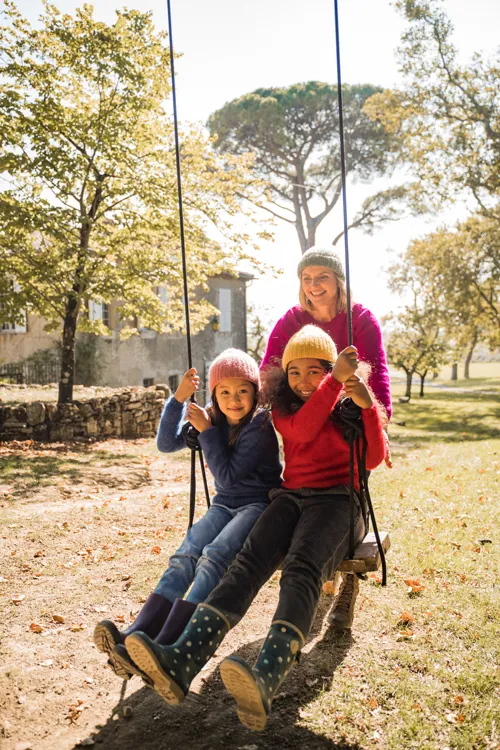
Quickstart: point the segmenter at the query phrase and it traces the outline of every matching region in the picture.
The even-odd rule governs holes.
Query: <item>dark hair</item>
[[[252,409],[235,425],[229,425],[229,437],[228,444],[231,448],[235,444],[242,428],[252,420],[259,402],[259,394],[254,383],[251,383],[254,395]],[[207,410],[213,424],[216,426],[227,423],[227,419],[220,408],[216,396],[216,388],[214,388],[211,397],[211,405]]]
[[[282,416],[288,416],[296,412],[303,406],[304,402],[292,390],[288,382],[288,366],[287,371],[283,371],[282,368],[270,368],[266,371],[265,386],[265,396],[271,408],[275,408]],[[333,366],[332,363],[319,358],[319,361],[326,372],[331,372]]]

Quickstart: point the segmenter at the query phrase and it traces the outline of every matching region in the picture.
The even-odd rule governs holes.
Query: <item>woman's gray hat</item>
[[[312,266],[322,266],[330,268],[334,271],[338,278],[345,280],[345,273],[339,256],[332,250],[314,246],[306,251],[299,262],[297,269],[297,274],[300,279],[301,273],[305,267]]]

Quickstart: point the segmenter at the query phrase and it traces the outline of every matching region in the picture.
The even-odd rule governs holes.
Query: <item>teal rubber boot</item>
[[[227,657],[221,664],[221,676],[226,688],[236,700],[238,717],[244,726],[255,731],[262,731],[266,726],[272,703],[273,697],[293,666],[304,643],[304,638],[301,632],[293,625],[284,621],[276,621],[272,624],[265,642],[254,667],[250,668],[245,661],[236,656]]]
[[[156,691],[169,705],[179,705],[188,693],[191,682],[201,669],[213,655],[230,628],[229,620],[222,613],[206,604],[199,604],[182,634],[173,645],[160,645],[144,633],[135,632],[126,639],[125,646],[130,657],[140,670],[144,672],[153,682]]]

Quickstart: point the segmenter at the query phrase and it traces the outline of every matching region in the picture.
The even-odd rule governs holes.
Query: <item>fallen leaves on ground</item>
[[[330,581],[327,581],[323,584],[322,589],[323,593],[328,596],[334,596],[336,592],[336,587],[334,581],[328,580]]]
[[[84,709],[84,701],[79,699],[76,703],[69,704],[67,708],[67,713],[65,718],[72,724],[76,723]]]
[[[409,612],[405,611],[400,614],[398,621],[398,624],[403,625],[407,625],[414,622],[414,618]]]
[[[420,594],[425,588],[418,579],[404,579],[404,583],[408,586],[408,594],[413,595]]]

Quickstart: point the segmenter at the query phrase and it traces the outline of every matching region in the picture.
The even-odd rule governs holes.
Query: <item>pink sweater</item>
[[[352,310],[353,344],[357,347],[360,361],[368,362],[371,366],[371,374],[369,380],[369,384],[375,396],[384,407],[390,419],[392,412],[390,389],[390,381],[380,327],[376,318],[368,309],[359,304],[354,304]],[[339,313],[332,321],[325,323],[317,322],[310,314],[297,305],[287,311],[283,317],[279,319],[269,337],[265,354],[260,366],[261,370],[268,366],[275,364],[279,365],[285,347],[290,337],[308,323],[321,327],[335,342],[338,352],[342,351],[348,344],[347,333],[347,316],[345,312]]]

